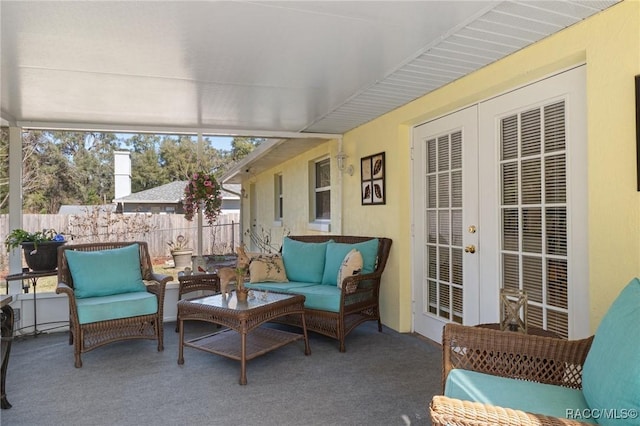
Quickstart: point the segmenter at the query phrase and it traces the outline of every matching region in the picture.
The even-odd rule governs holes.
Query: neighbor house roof
[[[184,189],[188,181],[175,181],[170,183],[146,190],[145,190],[112,200],[115,203],[162,203],[173,204],[178,203],[184,198]],[[222,190],[222,195],[223,199],[239,199],[239,194],[242,185],[224,185],[227,190]]]
[[[115,204],[107,204],[105,205],[62,205],[59,209],[58,214],[84,214],[90,212],[94,209],[98,209],[102,212],[106,212],[108,211],[113,212],[117,209]]]

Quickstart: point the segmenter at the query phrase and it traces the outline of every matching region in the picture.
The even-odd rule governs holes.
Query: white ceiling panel
[[[206,133],[281,134],[302,132],[341,134],[616,3],[612,1],[164,1],[89,2],[85,1],[5,1],[0,2],[1,60],[0,95],[3,123],[12,122],[34,126],[42,122],[50,126],[85,128],[90,127],[200,129]]]

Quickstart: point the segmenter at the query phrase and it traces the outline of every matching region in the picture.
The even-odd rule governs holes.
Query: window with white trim
[[[314,183],[313,186],[314,192],[313,194],[314,220],[331,220],[331,192],[330,163],[330,158],[325,158],[315,163]]]
[[[282,221],[283,215],[283,174],[276,174],[274,177],[274,187],[275,201],[274,199],[275,204],[274,208],[275,214],[275,221]]]

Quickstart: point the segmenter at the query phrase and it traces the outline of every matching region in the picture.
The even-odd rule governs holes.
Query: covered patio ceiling
[[[84,1],[5,1],[0,2],[1,34],[1,124],[31,128],[253,136],[273,138],[228,175],[228,181],[240,181],[242,173],[258,173],[274,164],[335,137],[615,4],[618,0],[524,1],[151,1],[88,2]]]

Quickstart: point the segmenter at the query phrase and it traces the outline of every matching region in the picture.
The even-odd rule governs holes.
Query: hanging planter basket
[[[185,212],[185,218],[191,222],[198,211],[201,211],[209,225],[213,225],[220,213],[222,204],[221,187],[213,175],[205,172],[197,172],[192,175],[185,187],[183,204]]]

